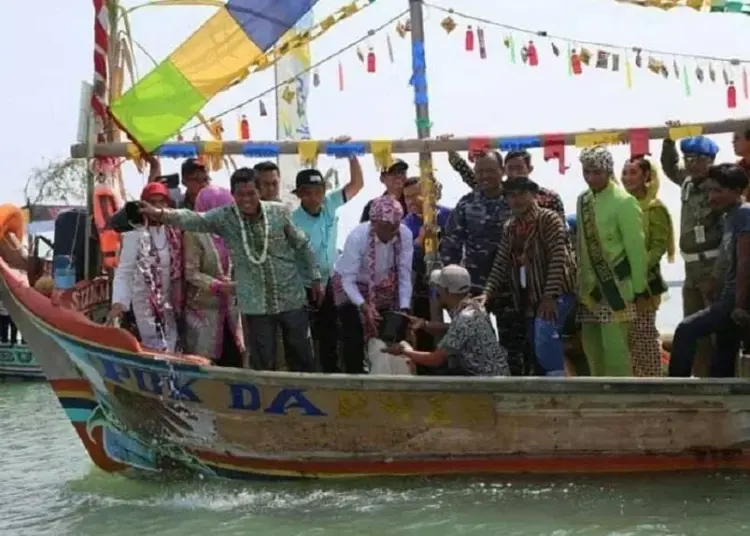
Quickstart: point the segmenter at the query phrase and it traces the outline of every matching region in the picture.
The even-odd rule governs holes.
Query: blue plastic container
[[[76,269],[71,255],[55,255],[53,259],[53,272],[56,289],[63,290],[67,290],[73,288],[76,283]]]

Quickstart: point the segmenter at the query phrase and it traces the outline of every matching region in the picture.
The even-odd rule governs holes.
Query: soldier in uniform
[[[503,194],[502,186],[503,170],[501,157],[495,151],[476,157],[474,170],[478,188],[461,198],[453,211],[440,246],[440,254],[443,265],[463,264],[471,274],[472,292],[475,296],[482,293],[491,269],[496,252],[501,240],[503,226],[512,214]],[[529,372],[525,354],[526,347],[524,318],[513,307],[509,291],[497,294],[497,298],[487,304],[487,310],[495,315],[500,343],[507,349],[511,375],[521,375]]]
[[[680,143],[685,165],[681,168],[674,140],[667,139],[662,142],[661,165],[667,177],[681,188],[681,213],[679,246],[685,265],[685,279],[682,291],[684,317],[688,317],[710,306],[717,294],[718,284],[723,278],[726,262],[725,258],[719,259],[723,232],[720,215],[709,206],[708,193],[705,182],[710,167],[713,163],[718,152],[718,144],[703,136],[683,139]],[[695,376],[706,377],[713,353],[713,346],[710,338],[704,338],[699,343],[694,370]]]

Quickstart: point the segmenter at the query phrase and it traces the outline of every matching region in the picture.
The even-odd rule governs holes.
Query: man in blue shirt
[[[342,188],[333,190],[327,193],[324,177],[318,169],[304,169],[297,174],[294,194],[300,199],[300,205],[292,214],[292,222],[307,235],[310,241],[310,245],[316,256],[321,274],[321,282],[325,289],[324,299],[318,303],[310,301],[310,322],[313,339],[317,342],[322,372],[329,373],[339,372],[338,359],[338,347],[337,310],[334,303],[330,279],[336,259],[338,218],[335,211],[354,197],[363,188],[363,174],[357,156],[349,157],[350,171],[350,181]],[[307,296],[311,298],[309,284]]]
[[[423,220],[423,199],[419,177],[408,177],[404,184],[403,194],[408,213],[402,222],[411,230],[414,240],[413,268],[415,279],[412,303],[412,311],[416,317],[430,320],[430,312],[429,289],[427,282],[427,269],[424,257],[423,243],[426,229]],[[433,351],[435,347],[434,337],[422,330],[417,332],[416,348],[420,351]],[[450,209],[439,204],[437,208],[436,221],[438,228],[438,239],[447,226],[451,213]]]
[[[715,351],[709,373],[711,377],[734,377],[736,359],[744,331],[750,327],[750,228],[750,204],[743,202],[743,194],[748,184],[748,176],[742,168],[732,163],[709,167],[706,184],[711,208],[724,214],[724,226],[721,248],[728,261],[721,292],[711,305],[685,318],[675,330],[669,367],[669,375],[675,377],[690,377],[699,338],[715,335]]]

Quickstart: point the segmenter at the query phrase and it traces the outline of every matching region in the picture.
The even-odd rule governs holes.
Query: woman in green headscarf
[[[661,295],[667,291],[667,287],[661,275],[660,264],[663,257],[667,255],[669,262],[674,262],[675,251],[674,230],[670,215],[665,205],[658,199],[659,177],[655,166],[643,156],[637,156],[630,159],[624,166],[622,178],[623,185],[628,192],[637,199],[641,208],[647,256],[647,289],[649,293],[648,307],[638,311],[629,334],[629,344],[634,376],[662,376],[661,353],[661,345],[656,325],[656,314],[661,301]]]
[[[581,334],[584,349],[592,376],[630,376],[632,371],[628,343],[628,334],[637,309],[647,308],[646,253],[641,209],[637,200],[616,183],[613,173],[613,158],[607,147],[597,146],[582,150],[580,158],[588,190],[579,196],[577,206],[577,248],[579,267],[578,294],[580,305],[579,318],[582,324]]]

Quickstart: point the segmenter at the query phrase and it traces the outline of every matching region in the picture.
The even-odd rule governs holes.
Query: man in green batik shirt
[[[577,214],[577,246],[579,266],[578,295],[581,305],[582,341],[592,376],[631,376],[632,372],[628,343],[630,324],[635,318],[636,308],[648,308],[647,277],[647,259],[641,210],[637,200],[616,184],[613,174],[613,157],[606,147],[597,146],[583,150],[580,156],[584,177],[590,189],[578,197]]]
[[[249,339],[248,343],[254,368],[261,370],[274,370],[277,346],[277,327],[281,328],[287,363],[292,371],[313,372],[313,357],[309,331],[309,317],[305,308],[307,297],[302,281],[311,281],[311,293],[314,300],[320,301],[323,296],[320,273],[307,236],[293,224],[289,210],[282,203],[261,201],[255,171],[242,167],[233,173],[230,184],[235,203],[200,214],[186,209],[158,209],[147,203],[141,203],[141,213],[147,217],[189,231],[217,234],[223,238],[229,251],[233,267],[237,298],[248,328]]]

